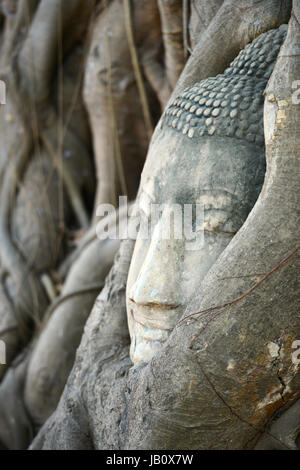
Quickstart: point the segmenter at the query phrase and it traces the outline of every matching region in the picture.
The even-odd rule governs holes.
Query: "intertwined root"
[[[76,118],[70,120],[69,125],[64,134],[60,146],[57,136],[58,117],[54,107],[49,107],[49,115],[53,119],[41,128],[37,136],[21,123],[23,118],[19,118],[19,128],[22,132],[16,133],[16,108],[11,106],[15,113],[9,116],[10,107],[2,108],[2,118],[6,125],[7,134],[1,143],[2,147],[1,158],[8,161],[2,161],[2,178],[5,182],[1,189],[3,203],[0,218],[0,227],[3,242],[0,248],[0,255],[3,274],[1,296],[6,296],[1,305],[8,305],[6,316],[1,319],[0,339],[6,339],[9,334],[8,349],[8,362],[12,360],[19,350],[22,343],[26,344],[30,338],[34,327],[40,324],[50,299],[43,279],[51,279],[52,273],[67,252],[67,230],[83,228],[89,223],[88,206],[88,196],[93,186],[92,165],[90,156],[88,134],[80,127],[86,118],[83,107],[75,103]],[[19,150],[15,139],[20,135]],[[11,123],[14,133],[10,128]],[[22,142],[23,138],[27,145]]]
[[[65,2],[61,0],[3,0],[1,4],[0,21],[3,37],[0,53],[1,78],[7,85],[7,104],[0,110],[0,340],[5,342],[7,364],[0,367],[0,397],[5,409],[0,406],[0,444],[10,448],[26,447],[40,426],[55,408],[73,363],[76,349],[80,341],[85,322],[110,267],[118,244],[114,240],[106,243],[93,238],[72,253],[72,245],[91,225],[94,202],[116,203],[119,194],[135,197],[152,130],[184,65],[181,28],[182,0],[172,2],[145,0],[123,1],[121,10],[119,1],[75,0]],[[95,179],[91,140],[94,145]]]
[[[5,410],[0,413],[0,441],[8,447],[13,448],[23,448],[29,445],[34,433],[40,428],[55,409],[57,405],[74,361],[76,350],[79,345],[83,332],[84,326],[97,296],[104,284],[105,278],[110,269],[119,246],[119,240],[101,240],[88,234],[86,241],[80,249],[72,255],[73,262],[62,288],[61,295],[53,301],[46,314],[40,334],[37,332],[29,347],[12,365],[0,386],[0,398],[11,397],[6,402]],[[11,426],[8,416],[15,416],[17,426]],[[15,410],[15,399],[19,404]],[[126,213],[121,213],[120,218],[124,217]]]
[[[74,361],[76,350],[80,342],[85,323],[97,296],[104,284],[105,278],[111,267],[119,244],[117,240],[100,241],[96,239],[85,249],[79,258],[73,265],[63,287],[60,299],[52,304],[49,319],[38,340],[33,352],[29,365],[26,381],[24,397],[26,407],[34,423],[41,426],[56,408],[61,394]]]

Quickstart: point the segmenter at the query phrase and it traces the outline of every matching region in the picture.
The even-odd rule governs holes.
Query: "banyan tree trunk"
[[[299,190],[300,178],[299,145],[300,108],[292,102],[293,84],[300,74],[298,47],[300,39],[300,9],[295,0],[287,35],[265,94],[265,134],[267,169],[264,186],[258,199],[245,224],[220,256],[201,284],[199,294],[192,302],[166,344],[150,363],[133,368],[128,354],[129,344],[125,302],[125,285],[134,242],[123,242],[111,272],[88,320],[74,366],[56,411],[43,427],[32,445],[32,449],[80,449],[84,448],[115,449],[243,449],[265,446],[259,440],[274,448],[296,448],[295,440],[291,439],[291,426],[283,435],[280,420],[284,415],[289,425],[298,429],[290,413],[299,411],[300,369],[292,360],[293,343],[300,329],[298,312],[299,300]],[[290,16],[290,2],[242,2],[224,1],[221,6],[215,4],[217,12],[207,28],[202,32],[173,95],[202,78],[220,73],[244,45],[256,36],[288,20]],[[157,138],[161,129],[158,124],[153,139]]]
[[[118,208],[118,195],[125,195],[134,200],[152,131],[184,65],[181,1],[123,0],[2,0],[0,12],[0,78],[6,84],[6,104],[0,108],[0,340],[6,347],[6,365],[0,365],[0,446],[7,448],[26,448],[57,405],[72,367],[88,315],[103,285],[119,245],[117,240],[100,241],[94,233],[98,203],[112,203]]]

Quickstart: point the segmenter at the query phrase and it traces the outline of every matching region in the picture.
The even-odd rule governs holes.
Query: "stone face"
[[[279,50],[286,36],[287,26],[283,25],[279,28],[263,34],[243,49],[223,74],[202,81],[188,88],[166,109],[163,119],[163,124],[185,134],[191,135],[195,138],[206,135],[212,135],[212,131],[206,123],[208,116],[214,116],[214,126],[218,135],[234,137],[256,143],[260,145],[264,145],[263,114],[264,90],[273,70]],[[189,113],[193,113],[197,120],[193,122],[194,132],[189,133],[191,124],[187,128],[181,123],[191,123],[191,117],[187,119]],[[256,134],[253,138],[253,133],[250,128],[254,123],[256,127]],[[175,127],[172,118],[175,114],[179,118]]]
[[[144,238],[144,234],[138,234],[127,282],[127,309],[128,323],[131,339],[130,357],[134,363],[148,362],[160,351],[191,300],[198,293],[203,279],[244,223],[260,192],[265,174],[265,160],[263,115],[264,91],[268,78],[272,72],[280,46],[286,36],[286,26],[262,35],[239,54],[224,74],[209,78],[188,88],[170,104],[163,117],[159,133],[151,143],[140,186],[139,209],[151,224],[151,236]],[[174,235],[164,238],[164,234],[173,209],[182,211],[187,205],[200,206],[203,211],[203,219],[200,223],[193,214],[189,229],[193,228],[196,241],[202,236],[201,242],[191,246],[189,240],[190,230],[179,237]],[[162,204],[162,213],[157,217],[152,216],[152,204]],[[177,228],[182,226],[181,218]]]
[[[241,227],[257,199],[264,179],[265,169],[265,153],[263,147],[255,142],[255,133],[251,144],[245,139],[218,135],[214,122],[215,118],[206,118],[206,135],[195,127],[184,126],[184,136],[180,134],[174,136],[174,128],[165,127],[151,144],[141,181],[138,207],[147,222],[153,224],[151,234],[148,238],[142,230],[138,235],[129,272],[127,286],[127,308],[128,322],[131,339],[131,358],[134,363],[147,362],[159,351],[180,319],[190,301],[199,291],[199,286],[211,267]],[[182,228],[183,210],[187,204],[200,207],[203,212],[203,219],[190,215],[193,219],[192,226],[186,227],[194,230],[194,240],[190,240],[189,233],[183,232],[164,237],[163,233],[174,225],[168,226],[169,214],[176,209],[176,215],[180,210],[177,228]],[[152,214],[153,204],[161,205],[162,213],[157,219]],[[236,134],[236,128],[229,126],[228,133]]]

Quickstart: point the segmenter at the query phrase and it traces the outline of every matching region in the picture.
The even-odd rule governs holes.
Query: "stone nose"
[[[170,308],[175,308],[182,305],[183,301],[181,285],[181,279],[183,247],[183,241],[171,238],[167,240],[161,239],[161,233],[158,226],[154,231],[150,246],[136,281],[133,285],[129,293],[130,299],[136,303],[142,305],[152,306],[153,307],[160,306],[166,309]]]

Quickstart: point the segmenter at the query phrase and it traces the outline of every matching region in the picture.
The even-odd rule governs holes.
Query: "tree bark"
[[[299,368],[292,363],[292,344],[300,330],[297,315],[299,300],[299,218],[296,210],[299,205],[299,130],[300,111],[292,102],[292,83],[299,75],[300,62],[298,56],[291,54],[299,38],[300,28],[293,13],[287,37],[266,92],[266,122],[267,170],[264,187],[256,204],[244,225],[214,265],[201,285],[198,297],[194,299],[164,347],[148,364],[129,369],[127,354],[122,350],[119,365],[124,363],[123,377],[115,389],[116,370],[115,357],[109,372],[103,369],[103,352],[107,356],[115,340],[104,349],[92,339],[92,332],[101,330],[101,325],[110,322],[110,335],[114,338],[114,322],[125,322],[125,307],[113,309],[107,298],[105,303],[95,307],[79,351],[76,366],[56,412],[35,441],[32,448],[76,448],[84,437],[77,434],[74,440],[71,432],[83,419],[96,448],[133,449],[252,449],[276,413],[282,413],[299,398]],[[190,62],[178,85],[180,91],[184,81],[191,85]],[[81,379],[88,376],[89,380],[79,401],[77,397]],[[282,448],[290,447],[290,441],[271,435]],[[117,416],[111,417],[110,411],[114,409],[116,396],[120,401]],[[110,390],[110,399],[101,400],[102,390]],[[98,370],[95,374],[91,359],[97,358]],[[101,383],[101,390],[95,394],[95,385]],[[74,409],[67,408],[71,396]],[[122,400],[118,395],[123,386]],[[271,354],[275,345],[276,354]]]
[[[0,201],[0,338],[8,345],[8,365],[0,367],[0,448],[26,448],[38,432],[31,449],[275,449],[298,448],[300,369],[292,360],[293,344],[299,336],[299,198],[300,173],[299,106],[292,101],[293,83],[299,76],[300,6],[290,0],[222,0],[189,2],[176,0],[67,0],[3,0],[0,21],[2,44],[0,52],[1,76],[8,86],[8,102],[0,111]],[[196,296],[160,352],[147,364],[131,365],[125,299],[126,280],[135,242],[124,240],[102,291],[94,304],[118,243],[104,243],[94,238],[97,204],[116,203],[119,194],[135,198],[149,141],[153,144],[160,134],[160,122],[152,131],[166,105],[190,85],[221,73],[245,46],[262,33],[289,21],[288,34],[265,93],[265,134],[267,169],[263,190],[247,220],[205,277]],[[78,249],[70,249],[71,239]],[[95,167],[96,191],[92,174]]]

